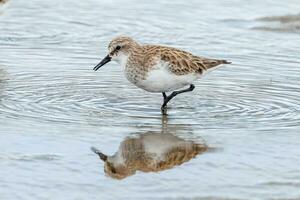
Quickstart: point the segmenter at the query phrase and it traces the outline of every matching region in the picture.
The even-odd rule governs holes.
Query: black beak
[[[102,61],[93,68],[94,71],[96,71],[101,67],[107,63],[111,61],[111,58],[108,54]]]
[[[91,147],[91,150],[96,154],[100,157],[99,158],[105,162],[107,160],[108,156],[104,154],[94,147]]]

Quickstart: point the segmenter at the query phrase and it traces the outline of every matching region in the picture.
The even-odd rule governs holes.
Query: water
[[[135,0],[119,1],[77,1],[35,0],[29,1],[11,0],[0,12],[0,189],[0,199],[222,199],[300,199],[300,193],[300,101],[300,63],[299,14],[300,5],[298,0],[276,1],[255,1],[247,2],[241,0],[217,1],[159,1],[143,2]],[[169,117],[163,119],[160,113],[161,95],[147,93],[131,85],[123,76],[120,67],[115,63],[110,63],[95,73],[92,69],[105,55],[107,42],[116,35],[129,35],[144,43],[159,43],[181,48],[199,55],[229,60],[234,63],[218,69],[196,83],[196,90],[179,96],[170,103]],[[143,167],[121,180],[114,179],[104,174],[104,163],[89,149],[93,145],[107,155],[114,155],[128,141],[146,138],[149,134],[156,138],[147,143],[146,153],[155,151],[160,156],[152,162],[164,161],[166,152],[178,144],[171,138],[162,143],[164,137],[176,138],[188,147],[193,143],[209,147],[205,151],[197,153],[180,165],[171,163],[170,168],[153,172],[142,172]],[[140,152],[143,146],[133,145],[129,152]],[[139,162],[134,156],[132,162]],[[191,155],[187,149],[185,155]],[[176,157],[181,152],[175,151]]]

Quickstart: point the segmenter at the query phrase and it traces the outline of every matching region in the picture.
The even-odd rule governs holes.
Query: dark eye
[[[117,47],[116,45],[116,50],[120,50],[121,48],[122,47],[118,45]]]

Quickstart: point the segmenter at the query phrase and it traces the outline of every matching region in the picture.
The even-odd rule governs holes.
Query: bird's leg
[[[167,96],[165,92],[162,93],[164,100],[165,101],[167,97]]]
[[[162,105],[161,110],[162,114],[164,115],[168,114],[167,113],[166,105],[164,108]],[[164,103],[166,101],[168,97],[165,92],[162,92],[164,102],[163,100]]]
[[[192,83],[189,88],[177,91],[172,92],[168,97],[164,92],[163,94],[164,100],[163,104],[161,108],[162,114],[165,115],[167,114],[167,103],[173,98],[177,95],[183,93],[193,91],[195,87]]]

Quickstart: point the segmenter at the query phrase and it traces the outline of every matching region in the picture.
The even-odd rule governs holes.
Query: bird
[[[213,59],[194,55],[191,53],[177,48],[161,45],[142,44],[130,37],[126,36],[118,36],[111,40],[108,45],[108,54],[92,69],[96,71],[110,61],[115,61],[122,66],[125,77],[134,85],[148,92],[155,93],[161,93],[163,97],[163,102],[161,106],[161,112],[163,115],[167,115],[167,105],[171,99],[180,94],[193,91],[195,88],[194,82],[202,77],[209,72],[215,69],[222,64],[232,64],[229,61],[221,59]],[[168,96],[167,92],[171,92]]]

